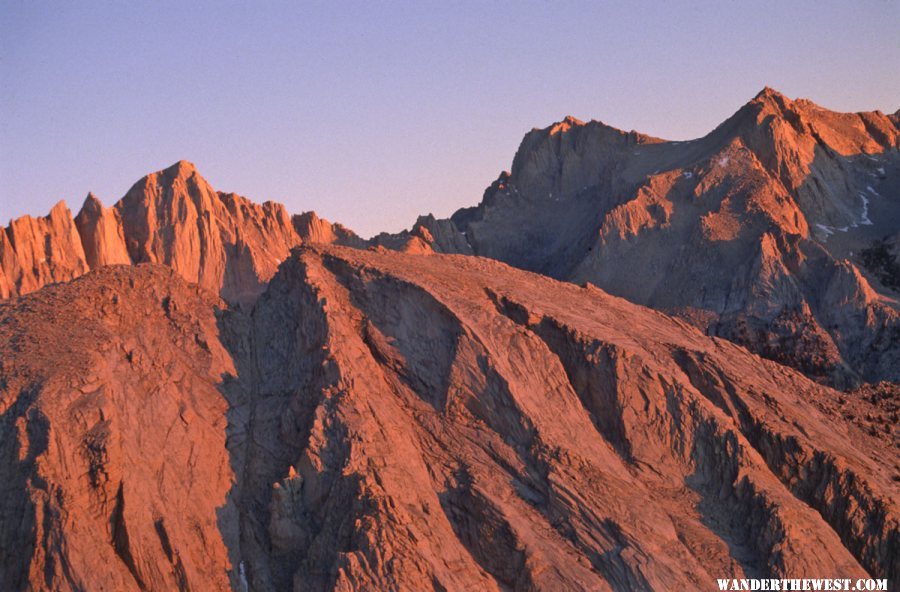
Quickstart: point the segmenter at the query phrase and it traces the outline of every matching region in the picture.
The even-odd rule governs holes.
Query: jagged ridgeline
[[[239,195],[215,191],[190,162],[180,161],[167,169],[148,175],[139,181],[111,208],[105,208],[96,196],[89,194],[75,219],[63,201],[58,203],[45,218],[26,216],[13,221],[0,236],[0,298],[29,293],[48,283],[71,280],[93,269],[112,264],[160,263],[171,267],[181,276],[219,294],[231,303],[246,305],[254,301],[291,249],[304,241],[362,244],[361,240],[342,226],[319,219],[313,212],[291,217],[281,204],[269,201],[259,205]]]
[[[442,220],[421,216],[411,230],[364,240],[338,224],[213,189],[187,161],[146,176],[108,209],[92,194],[75,217],[62,202],[45,217],[13,220],[0,237],[0,590],[453,590],[695,590],[724,577],[878,577],[900,582],[898,515],[900,337],[896,272],[900,267],[900,119],[898,115],[837,113],[766,89],[705,138],[675,143],[572,118],[526,134],[510,169],[487,188],[481,203]]]
[[[900,117],[876,112],[849,114],[832,112],[806,100],[791,100],[767,88],[706,137],[688,142],[671,142],[572,118],[526,135],[509,171],[488,187],[481,203],[443,220],[423,215],[410,231],[363,240],[344,227],[318,219],[313,212],[291,217],[279,203],[257,205],[242,197],[215,191],[186,161],[142,179],[109,210],[90,195],[75,220],[61,203],[46,218],[14,220],[0,237],[0,297],[25,294],[49,282],[66,281],[107,263],[156,262],[172,266],[182,276],[216,292],[232,304],[251,305],[291,248],[303,242],[383,247],[417,253],[465,253],[495,258],[515,266],[579,284],[589,282],[632,301],[681,316],[708,333],[728,338],[763,356],[798,369],[817,380],[841,387],[882,380],[900,380],[900,336],[896,269],[900,269]]]

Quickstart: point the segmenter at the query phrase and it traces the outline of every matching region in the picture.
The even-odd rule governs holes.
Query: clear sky
[[[479,201],[483,190],[509,164],[524,133],[571,115],[676,140],[704,135],[766,85],[841,111],[900,109],[900,2],[893,0],[738,2],[629,2],[467,2],[463,1],[307,2],[245,1],[187,2],[0,1],[0,218],[42,214],[63,198],[76,213],[89,190],[110,206],[141,176],[182,159],[191,160],[216,189],[237,192],[258,201],[281,200],[293,214],[312,209],[365,235],[409,227],[420,212],[444,216]]]

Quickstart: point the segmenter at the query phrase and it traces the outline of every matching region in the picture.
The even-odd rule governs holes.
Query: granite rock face
[[[112,208],[105,208],[96,196],[89,194],[75,220],[62,202],[53,209],[48,217],[35,219],[28,216],[13,221],[0,238],[0,298],[27,294],[49,283],[66,281],[103,266],[113,264],[159,263],[171,267],[184,278],[217,293],[232,304],[250,305],[263,290],[266,283],[292,248],[304,241],[361,245],[362,241],[347,229],[320,219],[312,213],[291,217],[282,205],[272,202],[257,204],[239,195],[215,191],[190,162],[180,161],[171,167],[146,176],[137,183]]]
[[[48,216],[35,218],[27,216],[11,221],[10,225],[0,235],[0,265],[2,269],[0,276],[0,299],[36,290],[48,283],[67,281],[86,273],[89,269],[78,231],[69,210],[63,201],[53,207]]]
[[[79,213],[74,220],[84,251],[86,263],[90,269],[96,269],[105,265],[123,264],[127,265],[132,263],[126,244],[120,210],[104,207],[98,198],[91,193],[87,197]]]
[[[691,142],[669,142],[571,118],[526,136],[512,167],[489,188],[482,203],[444,220],[422,215],[410,231],[363,240],[341,225],[214,190],[186,161],[145,177],[109,209],[91,194],[76,217],[60,202],[47,217],[15,219],[0,236],[0,590],[236,590],[240,592],[420,590],[688,590],[713,588],[718,577],[900,577],[900,476],[898,291],[900,287],[900,167],[897,114],[838,114],[767,89],[707,137]],[[867,383],[842,393],[821,383],[843,386]]]
[[[877,433],[842,416],[849,411],[844,395],[722,339],[706,336],[688,323],[588,287],[582,288],[476,257],[315,246],[298,248],[282,265],[252,309],[231,307],[160,265],[114,266],[0,305],[2,506],[0,531],[0,581],[5,589],[227,590],[588,590],[701,589],[720,577],[833,574],[898,578],[897,435]],[[850,403],[857,414],[890,412],[875,391]]]

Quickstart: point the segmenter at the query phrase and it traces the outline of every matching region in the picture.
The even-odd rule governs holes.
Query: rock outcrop
[[[474,253],[575,283],[590,282],[631,301],[682,315],[709,332],[732,339],[765,356],[793,366],[818,379],[840,386],[883,379],[900,380],[900,294],[883,273],[870,273],[860,254],[900,228],[900,132],[895,119],[876,112],[852,114],[830,112],[806,100],[791,100],[767,88],[709,135],[690,142],[670,142],[572,118],[526,135],[514,159],[511,172],[499,175],[477,207],[462,209],[446,221],[420,220],[416,227],[442,228],[431,234],[430,249],[440,253]]]
[[[89,270],[79,234],[70,212],[64,202],[59,202],[53,207],[48,216],[36,218],[27,215],[12,221],[0,236],[0,265],[2,269],[0,276],[0,299],[33,291],[49,283],[68,281],[85,273]]]
[[[3,518],[0,522],[0,583],[6,589],[227,590],[635,590],[706,589],[721,577],[900,577],[897,436],[844,420],[843,414],[888,413],[879,391],[852,399],[679,320],[588,287],[559,282],[484,258],[319,246],[298,248],[282,265],[252,309],[215,310],[225,305],[159,266],[111,267],[0,305]]]
[[[132,263],[125,241],[124,231],[120,210],[106,208],[95,195],[91,193],[87,197],[79,213],[74,219],[84,251],[87,264],[90,269],[96,269],[105,265],[126,264]]]

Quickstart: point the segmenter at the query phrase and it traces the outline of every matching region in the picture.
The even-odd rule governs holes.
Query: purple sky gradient
[[[45,212],[63,198],[76,213],[89,190],[111,205],[140,177],[180,159],[192,160],[216,189],[238,192],[257,201],[281,200],[293,214],[312,209],[365,235],[409,227],[419,213],[445,216],[480,199],[483,189],[509,164],[524,133],[571,115],[671,139],[688,139],[705,134],[766,85],[841,111],[900,109],[900,3],[893,0],[741,2],[377,2],[373,3],[289,2],[25,2],[0,0],[0,219]]]

